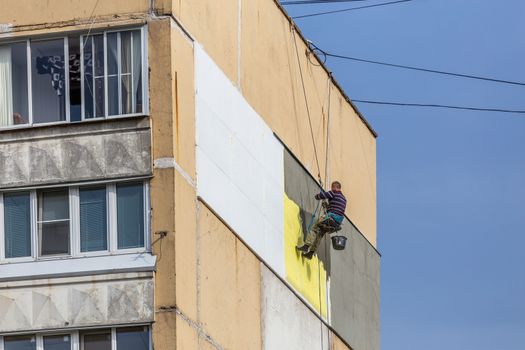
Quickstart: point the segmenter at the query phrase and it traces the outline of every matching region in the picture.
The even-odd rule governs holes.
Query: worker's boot
[[[304,253],[307,253],[309,250],[310,246],[307,244],[303,244],[302,246],[298,247],[296,247],[296,250],[300,251]]]
[[[314,255],[314,251],[307,251],[309,252],[304,252],[303,251],[302,256],[305,258],[309,260],[312,259],[313,255]]]

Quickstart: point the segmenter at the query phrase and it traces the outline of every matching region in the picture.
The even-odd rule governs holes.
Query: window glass
[[[65,77],[64,54],[64,39],[57,39],[55,40],[37,41],[31,42],[31,71],[32,87],[33,123],[41,123],[66,120],[65,101]]]
[[[105,97],[104,56],[104,40],[103,35],[95,35],[93,38],[94,48],[93,46],[94,54],[94,78],[95,110],[95,117],[101,117],[105,116]]]
[[[121,32],[121,65],[122,103],[122,114],[128,114],[133,112],[132,104],[132,85],[131,87],[132,79],[132,41],[131,32],[127,31],[128,32]]]
[[[69,254],[70,248],[69,210],[69,194],[67,189],[59,190],[47,190],[38,192],[38,230],[40,242],[40,255],[44,256],[46,255]]]
[[[135,350],[149,350],[149,334],[148,327],[143,326],[142,327],[119,328],[116,330],[117,346],[118,349]]]
[[[28,114],[27,55],[27,47],[25,42],[2,46],[0,46],[0,126],[8,126],[20,124],[25,124],[29,122]]]
[[[81,350],[111,350],[111,330],[106,330],[104,331],[98,332],[80,333],[81,345]]]
[[[82,36],[83,54],[83,65],[84,75],[83,79],[84,89],[83,97],[84,109],[84,117],[87,119],[94,118],[94,112],[93,110],[94,106],[94,90],[93,57],[93,37]]]
[[[4,350],[36,350],[36,341],[35,336],[16,336],[12,337],[4,337]]]
[[[81,251],[86,252],[107,250],[107,220],[106,187],[100,187],[98,188],[81,188],[79,192],[80,202],[80,233]]]
[[[118,249],[144,247],[144,203],[143,186],[141,182],[136,184],[121,184],[117,185],[117,223]]]
[[[12,258],[31,256],[31,228],[30,201],[30,197],[29,193],[17,193],[15,194],[4,194],[4,208],[5,258]]]
[[[81,121],[81,76],[80,53],[80,37],[76,36],[68,38],[69,60],[69,80],[70,112],[70,121]]]
[[[107,57],[108,79],[108,111],[109,115],[118,115],[119,111],[118,70],[118,33],[107,33]]]
[[[134,109],[133,112],[136,113],[142,113],[142,69],[142,58],[141,35],[141,31],[136,30],[132,32],[133,34],[133,92],[135,99]]]
[[[44,350],[69,350],[71,349],[71,345],[70,336],[68,335],[54,335],[52,336],[44,336],[43,339]]]

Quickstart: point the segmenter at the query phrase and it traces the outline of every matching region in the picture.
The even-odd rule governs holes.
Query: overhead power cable
[[[356,57],[333,54],[325,51],[319,48],[314,44],[310,42],[310,45],[313,47],[313,51],[317,53],[322,56],[354,61],[397,68],[424,72],[451,76],[485,81],[508,84],[512,85],[525,86],[524,82],[513,81],[488,77],[472,75],[468,74],[451,72],[446,71],[427,68],[404,65],[392,63],[381,61],[370,60]]]
[[[292,17],[294,19],[298,19],[312,17],[338,13],[347,12],[351,11],[371,8],[383,6],[396,4],[410,2],[414,0],[397,0],[399,1],[395,1],[389,2],[376,4],[363,6],[344,9],[328,11],[312,13],[310,14],[301,15]]]
[[[438,108],[475,111],[490,112],[511,113],[518,114],[525,114],[525,110],[519,110],[496,108],[483,108],[479,107],[459,106],[436,104],[410,103],[399,102],[379,101],[371,100],[351,99],[353,102],[360,103],[380,105],[389,105],[396,106],[415,107]]]
[[[368,0],[286,0],[288,1],[283,1],[279,3],[282,5],[298,5],[317,4],[336,3],[359,2],[364,1],[370,1]]]

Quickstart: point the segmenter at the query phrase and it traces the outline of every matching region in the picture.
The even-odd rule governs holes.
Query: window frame
[[[39,332],[37,333],[33,332],[20,334],[6,335],[0,335],[0,350],[5,350],[4,338],[12,336],[35,336],[35,346],[36,350],[44,350],[43,344],[43,337],[52,336],[68,335],[70,338],[70,350],[83,350],[80,333],[84,331],[89,332],[91,329],[93,332],[100,331],[105,331],[110,330],[111,334],[111,350],[117,350],[117,339],[116,334],[118,329],[137,327],[147,327],[148,331],[148,350],[153,350],[152,328],[150,324],[139,323],[141,324],[129,324],[116,327],[106,326],[108,327],[93,328],[70,330],[58,330],[49,332]]]
[[[94,30],[88,33],[81,32],[65,32],[58,35],[38,36],[2,41],[0,41],[0,46],[18,43],[26,43],[27,83],[28,123],[4,126],[0,126],[0,131],[7,130],[19,129],[68,124],[73,124],[134,117],[149,116],[148,73],[148,30],[147,25],[136,26]],[[72,35],[77,35],[82,44],[88,34],[90,38],[95,35],[103,35],[104,49],[105,53],[104,62],[104,80],[105,84],[104,91],[105,96],[104,111],[104,116],[100,117],[86,118],[84,114],[85,109],[84,96],[84,70],[83,55],[84,47],[80,44],[81,104],[81,120],[71,122],[71,114],[69,70],[69,63],[64,64],[65,94],[65,120],[40,123],[34,123],[33,106],[31,60],[31,42],[42,42],[40,41],[63,39],[64,44],[64,58],[69,62],[69,37]],[[142,112],[136,113],[121,114],[121,79],[120,75],[121,67],[121,62],[118,62],[119,110],[119,114],[113,115],[109,115],[108,101],[107,46],[107,33],[116,33],[140,30],[141,52],[141,78]],[[120,33],[118,37],[119,44],[118,49],[120,59]]]
[[[67,185],[40,187],[28,189],[12,189],[0,191],[0,264],[36,261],[43,261],[90,257],[151,252],[151,227],[150,218],[151,214],[149,180],[142,178],[108,182],[91,182]],[[39,251],[40,239],[37,228],[38,216],[38,204],[37,191],[52,188],[67,188],[69,193],[70,227],[70,254],[65,254],[41,256]],[[117,208],[116,185],[127,183],[142,184],[144,213],[144,247],[118,249]],[[106,187],[106,206],[107,250],[85,252],[81,252],[80,227],[80,188],[101,187]],[[4,197],[5,193],[19,193],[28,192],[30,197],[31,255],[26,257],[6,258],[5,253]]]

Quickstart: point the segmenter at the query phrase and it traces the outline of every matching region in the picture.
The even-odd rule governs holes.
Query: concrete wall
[[[49,279],[14,282],[0,282],[0,333],[31,331],[45,329],[60,329],[133,323],[147,323],[153,321],[153,276],[151,272],[139,273],[117,274],[82,277]]]
[[[343,251],[335,251],[330,256],[331,261],[330,298],[331,312],[330,319],[335,330],[356,349],[376,350],[380,348],[380,258],[378,254],[364,237],[346,220],[343,224],[343,232],[347,240],[347,248]]]
[[[329,335],[328,328],[270,271],[264,267],[261,272],[263,333],[264,345],[264,349],[270,350],[277,349],[302,350],[329,349]]]
[[[114,179],[137,176],[143,176],[152,174],[150,153],[151,141],[151,135],[148,118],[109,121],[50,127],[44,127],[22,130],[0,132],[0,167],[1,171],[0,182],[0,188],[31,186],[91,180]]]

